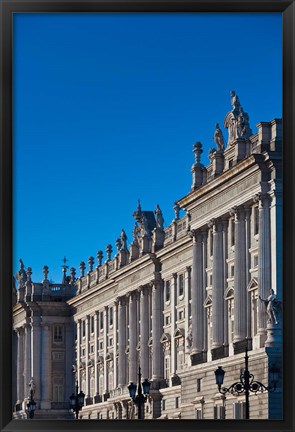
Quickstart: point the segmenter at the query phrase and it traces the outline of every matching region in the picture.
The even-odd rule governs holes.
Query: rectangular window
[[[178,280],[179,292],[179,296],[183,296],[184,294],[184,275],[182,274],[180,274]]]
[[[210,274],[209,277],[209,286],[212,286],[212,282],[213,278],[212,279],[212,274]]]
[[[258,255],[254,255],[253,264],[254,267],[258,267]]]
[[[82,351],[82,357],[86,356],[85,355],[85,348],[83,348]]]
[[[170,376],[170,357],[168,356],[169,357],[165,357],[164,368],[164,379],[168,380]]]
[[[233,166],[233,159],[230,159],[229,162],[229,168],[232,168]]]
[[[232,265],[231,268],[231,274],[230,272],[232,279],[234,276],[234,265]]]
[[[234,219],[231,219],[230,223],[231,225],[231,246],[234,246],[235,244],[235,223]]]
[[[210,257],[213,256],[213,233],[212,229],[210,230],[209,231],[209,235],[210,251]]]
[[[162,410],[164,411],[166,408],[166,401],[164,398],[162,401]]]
[[[113,338],[110,338],[109,341],[109,346],[113,346]]]
[[[200,409],[196,409],[195,412],[195,419],[202,419],[202,410]]]
[[[168,302],[170,301],[170,281],[166,281],[165,286],[165,301]]]
[[[82,337],[85,337],[86,329],[86,324],[84,319],[82,322]]]
[[[166,315],[165,318],[165,325],[169,325],[170,323],[170,315]]]
[[[60,325],[55,325],[54,328],[54,336],[53,338],[55,343],[58,342],[63,342],[63,327]]]
[[[100,329],[101,331],[104,327],[104,316],[103,312],[100,312],[100,316],[99,314],[100,318]]]
[[[246,415],[246,414],[245,410],[246,406],[245,402],[236,402],[238,403],[233,403],[233,415],[234,419],[245,419]]]
[[[103,341],[100,341],[99,344],[99,349],[102,350],[103,348]]]
[[[53,401],[56,402],[63,402],[63,385],[61,384],[54,384],[53,387]]]
[[[259,232],[259,210],[258,206],[256,206],[253,208],[254,218],[254,235],[257,235]]]
[[[109,309],[109,326],[111,327],[113,324],[113,309],[111,306]]]
[[[184,319],[184,310],[180,310],[178,314],[178,319],[179,321]]]
[[[225,419],[225,407],[223,406],[214,406],[214,419]]]
[[[200,392],[201,390],[201,378],[197,378],[197,392]]]
[[[91,345],[90,348],[90,353],[93,353],[94,351],[94,345]]]
[[[175,400],[175,408],[179,408],[180,406],[180,397],[176,397]]]
[[[94,316],[91,316],[91,333],[94,333]]]

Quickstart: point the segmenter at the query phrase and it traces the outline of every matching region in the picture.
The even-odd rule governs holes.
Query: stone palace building
[[[88,260],[88,269],[82,261],[78,278],[74,268],[63,267],[63,280],[61,284],[49,283],[47,266],[43,267],[44,279],[41,283],[32,282],[32,269],[20,261],[20,268],[16,275],[17,285],[14,289],[13,327],[14,331],[14,418],[25,418],[29,390],[33,389],[36,405],[35,418],[71,418],[69,396],[73,393],[76,379],[85,396],[85,404],[78,416],[83,419],[131,419],[137,416],[127,387],[130,382],[136,383],[139,364],[144,378],[151,380],[150,393],[144,407],[145,419],[239,419],[245,416],[245,394],[218,393],[214,372],[221,365],[225,371],[224,385],[228,387],[239,379],[244,367],[245,347],[249,355],[249,369],[257,381],[269,386],[269,369],[274,365],[282,371],[282,326],[281,317],[282,283],[282,121],[278,119],[257,123],[257,133],[252,133],[248,117],[235,92],[231,92],[231,110],[225,115],[224,128],[228,130],[227,144],[218,123],[214,134],[215,149],[210,149],[209,164],[202,165],[202,143],[194,143],[195,160],[192,166],[192,183],[188,194],[174,204],[174,220],[165,228],[162,212],[158,204],[155,210],[143,210],[139,202],[133,215],[135,222],[130,248],[124,229],[117,241],[115,255],[111,245],[107,245],[105,259],[101,250],[97,251],[97,261],[91,256]],[[280,376],[276,391],[250,394],[250,419],[282,419],[282,380]],[[180,209],[185,210],[185,216],[180,218]]]

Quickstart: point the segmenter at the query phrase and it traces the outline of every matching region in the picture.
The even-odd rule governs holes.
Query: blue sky
[[[173,202],[190,192],[191,180],[190,168],[194,161],[193,143],[201,140],[204,150],[201,161],[207,166],[209,148],[214,146],[213,137],[216,121],[222,126],[225,115],[231,109],[229,92],[235,90],[245,111],[249,113],[252,130],[256,133],[256,123],[282,117],[282,18],[280,13],[203,13],[179,14],[134,13],[48,14],[14,14],[13,108],[14,190],[14,266],[17,271],[19,257],[33,270],[32,281],[42,281],[42,266],[49,265],[49,278],[60,283],[62,260],[66,255],[69,267],[79,268],[79,262],[95,255],[98,249],[105,250],[107,244],[112,243],[115,254],[115,241],[124,227],[128,237],[128,243],[132,242],[133,214],[139,197],[143,210],[154,210],[158,203],[163,211],[166,227],[173,220]]]

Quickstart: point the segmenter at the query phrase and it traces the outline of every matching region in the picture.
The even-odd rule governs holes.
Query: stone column
[[[28,387],[30,380],[32,376],[31,365],[31,331],[30,318],[26,318],[26,323],[24,326],[24,351],[25,355],[24,362],[24,396],[27,397],[29,393],[29,387]]]
[[[123,387],[126,383],[126,356],[125,352],[126,346],[126,301],[124,297],[120,297],[119,299],[118,324],[118,349],[119,353],[118,376],[118,385]]]
[[[42,335],[42,343],[41,348],[42,346],[41,361],[41,401],[40,405],[41,409],[51,409],[51,389],[52,385],[51,366],[51,329],[49,325],[44,322],[41,327]]]
[[[74,390],[75,384],[74,376],[73,372],[74,358],[73,348],[75,345],[75,330],[73,326],[73,322],[65,322],[65,341],[66,353],[65,351],[66,370],[67,372],[65,378],[65,391],[64,400],[67,400],[68,395],[71,395]],[[51,392],[50,395],[51,398]]]
[[[152,294],[152,348],[153,352],[152,363],[152,380],[159,380],[163,379],[163,351],[160,340],[163,330],[163,318],[162,295],[162,282],[160,279],[156,279],[153,281]]]
[[[98,327],[99,321],[98,316],[99,312],[95,310],[94,321],[94,387],[94,395],[97,396],[99,395],[99,386],[98,363],[97,365],[98,359],[98,338],[99,332]]]
[[[228,257],[228,220],[224,218],[223,221],[223,248],[224,266],[223,264],[224,272],[224,296],[227,285],[228,271],[228,265],[226,261]],[[227,348],[226,349],[228,350],[228,343],[229,345],[228,336],[228,331],[229,333],[228,326],[228,302],[224,300],[224,344]]]
[[[39,316],[35,316],[33,315],[31,319],[31,367],[32,375],[36,388],[35,387],[34,399],[37,405],[38,409],[40,405],[41,391],[41,360],[40,362],[41,356],[41,328],[40,324],[41,320]]]
[[[117,359],[117,355],[118,347],[117,349],[118,341],[118,302],[116,301],[114,302],[113,311],[113,338],[114,348],[113,359],[114,365],[113,367],[114,373],[113,377],[114,381],[114,387],[115,389],[118,385],[118,374]]]
[[[107,346],[108,348],[108,337],[107,339],[108,331],[108,306],[104,306],[103,317],[104,328],[103,339],[103,343],[104,363],[104,394],[108,393],[108,363],[106,358],[108,351]]]
[[[89,368],[88,364],[89,358],[89,327],[90,317],[91,316],[87,315],[85,321],[85,341],[86,339],[85,348],[85,376],[86,384],[85,393],[85,397],[87,400],[90,396],[90,391],[89,372]]]
[[[186,339],[189,333],[190,319],[189,307],[191,287],[191,268],[189,265],[187,268],[186,266],[185,278],[184,282],[185,284],[184,289],[184,293],[185,299],[184,297],[185,305],[185,335]],[[188,353],[188,345],[186,342],[186,350]]]
[[[132,292],[128,294],[129,302],[129,381],[135,383],[137,382],[137,364],[136,360],[137,330],[137,292]]]
[[[171,284],[170,291],[170,300],[171,322],[171,356],[170,365],[171,377],[176,374],[176,357],[177,353],[176,348],[176,342],[174,337],[174,333],[176,328],[176,313],[177,291],[177,273],[173,273],[173,280]]]
[[[142,373],[142,379],[149,378],[149,349],[148,345],[149,335],[149,309],[148,300],[149,300],[147,287],[144,286],[140,288],[140,362]]]
[[[235,245],[234,268],[234,341],[236,343],[245,340],[247,331],[247,295],[246,272],[246,242],[245,219],[245,213],[243,207],[239,208],[235,208],[230,212],[235,218]]]
[[[223,249],[223,223],[219,220],[214,220],[212,226],[213,224],[213,259],[212,288],[212,330],[213,334],[212,341],[212,349],[221,348],[224,342],[224,276],[223,272],[224,268]]]
[[[24,363],[24,359],[26,359],[26,355],[27,355],[24,349],[23,342],[23,328],[18,328],[17,330],[16,328],[17,336],[17,402],[15,403],[20,404],[23,400],[25,395],[26,396],[28,395],[23,393],[25,393],[24,384],[23,369]]]
[[[262,299],[266,299],[270,295],[271,283],[271,267],[270,244],[270,220],[269,197],[266,195],[259,194],[257,198],[259,201],[259,242],[258,265],[258,291],[259,295]],[[258,303],[258,334],[261,338],[261,346],[263,346],[266,334],[266,312],[264,303],[260,301]]]
[[[203,262],[202,239],[202,235],[200,231],[193,230],[193,250],[192,273],[192,293],[191,291],[192,301],[192,355],[197,354],[203,351],[203,326],[204,322],[203,315],[204,310],[203,305]]]
[[[245,207],[245,237],[246,247],[245,256],[246,278],[246,286],[247,308],[247,315],[246,319],[247,325],[246,338],[251,338],[251,297],[249,292],[248,291],[248,286],[250,282],[251,277],[250,276],[251,260],[249,251],[251,243],[251,239],[250,216],[250,211],[251,211],[249,207]]]
[[[207,266],[208,246],[208,231],[203,229],[202,234],[202,240],[203,238],[202,245],[203,267],[203,305],[205,301],[207,296],[207,289],[206,291],[207,283],[207,274],[206,270]],[[203,348],[204,352],[207,352],[208,346],[208,334],[207,319],[207,315],[205,310],[203,306]]]
[[[79,390],[81,387],[80,368],[80,363],[81,356],[80,358],[81,346],[81,321],[79,318],[77,322],[76,321],[77,329],[77,368],[77,378]]]

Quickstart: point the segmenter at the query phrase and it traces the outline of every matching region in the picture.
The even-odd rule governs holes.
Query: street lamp
[[[250,374],[248,367],[248,350],[246,346],[245,353],[245,367],[244,371],[240,374],[240,381],[233,384],[229,388],[223,387],[222,388],[225,372],[220,365],[215,372],[216,383],[221,394],[229,393],[234,394],[245,394],[246,410],[246,419],[250,419],[249,402],[249,397],[250,391],[254,393],[266,391],[272,391],[276,390],[276,385],[278,381],[279,375],[279,369],[274,365],[270,368],[269,373],[269,380],[271,384],[270,386],[266,386],[258,381],[254,381],[254,375]]]
[[[71,409],[75,412],[76,416],[76,419],[78,419],[78,414],[79,412],[82,408],[84,404],[84,401],[85,395],[82,390],[78,394],[78,382],[77,380],[75,391],[76,389],[76,393],[75,394],[73,393],[70,397],[70,405]]]
[[[27,409],[28,415],[30,419],[33,419],[34,415],[34,412],[36,408],[36,404],[33,398],[33,389],[31,389],[30,392],[30,398],[28,403],[27,404]]]
[[[129,393],[134,403],[138,408],[138,419],[142,419],[142,407],[146,401],[147,399],[147,395],[149,394],[150,388],[151,383],[146,378],[141,384],[141,369],[139,366],[138,373],[138,383],[137,387],[132,381],[128,387]],[[136,393],[136,388],[137,390],[137,396]]]

